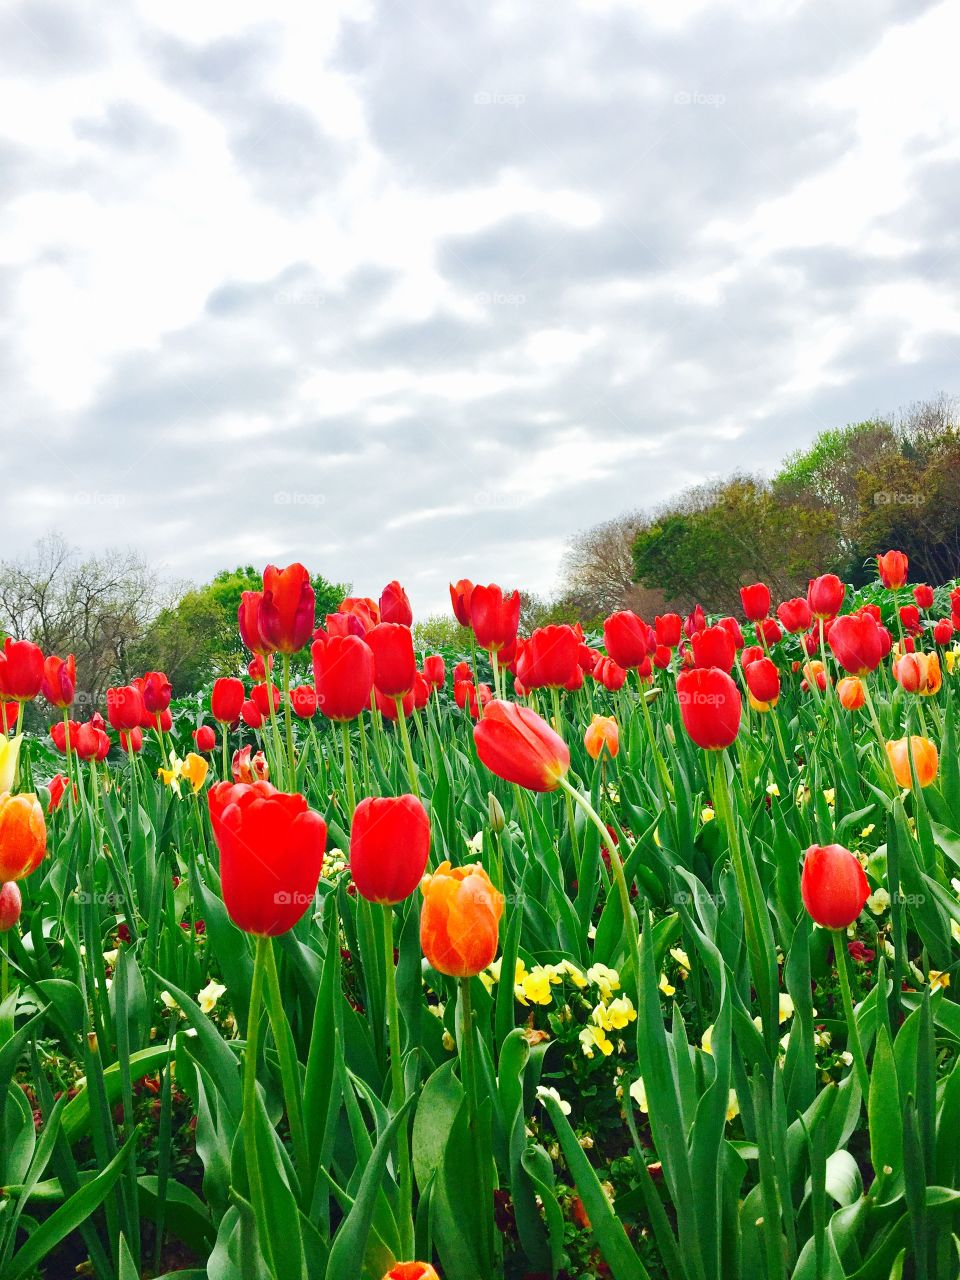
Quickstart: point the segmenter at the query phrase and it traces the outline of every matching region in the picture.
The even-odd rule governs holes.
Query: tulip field
[[[27,636],[6,638],[0,657],[0,1278],[279,1280],[751,1280],[945,1280],[960,1274],[960,664],[960,590],[910,583],[907,557],[894,550],[876,558],[876,581],[856,593],[830,573],[811,579],[806,597],[777,602],[762,583],[742,587],[739,616],[613,614],[594,626],[550,625],[519,638],[519,594],[461,580],[450,591],[462,644],[433,654],[417,648],[408,598],[399,582],[319,619],[306,568],[265,569],[262,591],[245,592],[237,621],[250,665],[178,699],[161,671],[110,688],[100,706],[81,698],[71,655],[43,653]]]

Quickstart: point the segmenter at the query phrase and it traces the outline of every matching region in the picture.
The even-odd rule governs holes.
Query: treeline
[[[710,610],[733,611],[738,607],[740,585],[763,579],[780,599],[804,592],[811,572],[830,570],[857,586],[875,574],[873,557],[891,547],[904,550],[911,560],[911,581],[943,582],[960,574],[960,429],[955,402],[944,395],[891,416],[864,421],[821,433],[809,448],[790,455],[772,478],[740,473],[692,487],[650,513],[632,513],[583,531],[574,538],[564,564],[561,594],[553,607],[591,620],[626,605],[650,612],[668,606],[685,610],[698,601]]]

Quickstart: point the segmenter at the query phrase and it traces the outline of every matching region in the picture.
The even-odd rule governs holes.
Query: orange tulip
[[[893,674],[898,683],[908,692],[929,696],[936,694],[942,686],[942,674],[938,655],[934,653],[913,652],[904,654],[895,659],[893,665]]]
[[[861,708],[865,703],[865,690],[862,682],[858,677],[850,676],[841,679],[837,684],[836,689],[839,701],[844,708],[851,711]]]
[[[902,551],[892,550],[877,556],[877,564],[879,577],[885,587],[896,590],[904,586],[906,582],[908,573],[908,558]]]
[[[594,760],[598,760],[605,747],[611,758],[617,755],[619,748],[619,735],[617,721],[613,716],[607,717],[595,714],[584,735],[584,743],[587,753]]]
[[[480,865],[452,867],[446,860],[431,874],[424,877],[420,887],[424,898],[420,929],[421,947],[431,966],[440,973],[459,978],[474,976],[488,966],[496,956],[499,937],[499,922],[503,911],[504,897],[497,891]]]
[[[922,788],[930,785],[937,776],[939,759],[937,747],[931,740],[920,736],[913,736],[909,740],[905,737],[895,741],[887,742],[886,749],[897,783],[903,788],[910,788],[912,784],[910,761],[911,750],[918,780]]]
[[[439,1280],[439,1277],[433,1266],[429,1263],[415,1261],[404,1263],[398,1263],[384,1275],[383,1280]]]
[[[7,793],[0,795],[0,882],[18,881],[29,875],[39,864],[46,852],[46,828],[42,809],[36,796],[32,794],[11,795]]]

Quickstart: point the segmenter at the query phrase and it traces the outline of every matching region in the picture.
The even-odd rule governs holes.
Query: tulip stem
[[[639,697],[647,735],[654,757],[656,766],[666,793],[670,798],[675,798],[675,790],[664,759],[656,741],[655,733],[644,686],[639,674],[637,674]]]
[[[412,750],[410,739],[403,708],[403,697],[397,694],[395,701],[397,709],[398,727],[402,741],[408,775],[413,794],[420,799],[420,790]]]
[[[282,1086],[287,1110],[288,1120],[298,1170],[303,1181],[309,1168],[309,1153],[304,1125],[301,1096],[302,1089],[294,1044],[289,1024],[285,1015],[272,938],[266,937],[265,964],[267,988],[267,1010],[280,1065]]]
[[[494,1250],[491,1234],[492,1215],[488,1206],[492,1204],[493,1194],[479,1126],[478,1083],[474,1021],[469,976],[459,979],[460,1002],[460,1049],[462,1080],[466,1096],[469,1134],[476,1161],[477,1188],[480,1199],[478,1210],[482,1218],[481,1237],[481,1275],[486,1278],[492,1274]]]
[[[272,1268],[271,1254],[268,1235],[264,1227],[264,1212],[263,1191],[255,1132],[257,1100],[256,1090],[257,1084],[256,1077],[260,1020],[267,951],[271,944],[268,936],[260,934],[257,938],[245,1043],[242,1103],[242,1119],[244,1154],[247,1171],[249,1196],[257,1222],[261,1248],[268,1265]]]
[[[885,764],[883,771],[885,776],[893,781],[893,796],[897,794],[899,787],[886,745],[886,740],[881,727],[875,705],[866,679],[862,679],[861,683],[864,693],[866,707],[880,747],[881,757]]]
[[[574,803],[569,791],[564,791],[574,866],[578,881],[581,873],[581,859],[575,824],[576,819]],[[551,694],[555,732],[563,736],[561,728],[562,718],[559,690],[555,687],[551,687]]]
[[[75,799],[74,795],[75,783],[72,736],[70,731],[69,710],[65,708],[63,712],[63,719],[65,735],[65,744],[66,766],[68,781],[68,812],[73,812],[75,805]]]
[[[848,956],[845,933],[841,930],[832,930],[836,964],[841,990],[845,1016],[848,1026],[848,1043],[854,1059],[854,1065],[864,1104],[867,1105],[869,1086],[869,1079],[860,1035],[852,999],[848,967]]]
[[[267,656],[263,658],[265,671],[264,682],[270,723],[272,734],[276,768],[281,779],[285,771],[283,761],[283,747],[274,703],[272,678]]]
[[[221,742],[222,764],[222,777],[224,781],[229,781],[228,764],[228,755],[227,724],[221,723]]]
[[[494,696],[499,699],[503,697],[501,689],[501,681],[498,656],[498,651],[494,649],[490,649],[490,657],[494,690]],[[479,691],[478,693],[478,710],[479,708]]]
[[[293,735],[290,690],[290,655],[284,651],[282,658],[282,672],[284,688],[284,711],[287,755],[289,774],[288,784],[291,791],[295,791],[297,787],[296,780],[296,764]]]
[[[405,1101],[405,1089],[401,1045],[399,1007],[396,983],[396,967],[394,961],[393,908],[392,904],[383,904],[382,909],[385,977],[392,1085],[391,1103],[394,1113],[399,1111]],[[401,1240],[401,1251],[404,1257],[412,1257],[414,1252],[412,1201],[412,1179],[407,1124],[405,1118],[398,1130],[398,1172],[400,1203],[399,1225]]]
[[[349,725],[347,721],[340,721],[342,742],[345,782],[349,812],[351,819],[356,806],[353,768],[351,751]]]

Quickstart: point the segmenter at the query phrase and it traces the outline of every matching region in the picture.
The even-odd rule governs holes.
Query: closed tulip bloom
[[[46,854],[46,829],[43,812],[37,797],[32,794],[12,795],[5,793],[0,796],[0,882],[19,881],[33,872]]]
[[[373,654],[374,668],[374,685],[386,697],[402,696],[413,689],[417,674],[412,635],[409,628],[396,623],[382,623],[367,632],[366,642]]]
[[[382,623],[393,623],[412,627],[413,613],[406,591],[398,581],[393,580],[384,588],[379,600],[380,618]]]
[[[122,749],[129,754],[131,752],[135,754],[139,753],[142,749],[143,745],[143,730],[138,727],[131,730],[129,733],[121,731],[119,735]]]
[[[766,618],[770,612],[771,598],[769,589],[764,583],[756,583],[740,588],[740,595],[744,614],[747,620],[753,622],[758,622]]]
[[[797,633],[805,630],[811,626],[812,616],[810,605],[805,599],[797,597],[781,603],[777,609],[777,616],[781,624],[786,631],[792,633]]]
[[[272,652],[272,647],[261,634],[259,624],[260,610],[263,599],[263,591],[243,591],[238,609],[238,627],[243,644],[250,652],[262,657]]]
[[[338,612],[356,617],[363,629],[364,635],[381,622],[379,605],[369,597],[347,597],[341,602]]]
[[[492,698],[492,688],[487,684],[483,683],[479,684],[479,704],[477,689],[472,680],[455,681],[454,688],[454,697],[457,704],[461,709],[466,709],[473,720],[478,719],[481,709],[486,707]],[[523,696],[522,692],[517,696]]]
[[[665,669],[669,666],[672,659],[673,650],[666,646],[658,644],[652,658],[653,665],[660,669]]]
[[[837,930],[845,929],[858,918],[871,891],[860,862],[849,850],[838,844],[823,846],[810,846],[805,853],[801,881],[801,893],[806,910],[815,922],[825,928]]]
[[[270,703],[272,699],[274,712],[280,707],[281,695],[279,688],[271,682],[268,688],[266,683],[255,685],[251,691],[251,698],[263,720],[267,719],[270,714]]]
[[[585,732],[584,739],[584,746],[591,759],[597,760],[605,749],[611,758],[616,757],[619,750],[619,736],[617,720],[613,717],[606,717],[599,715],[594,715],[592,720]]]
[[[147,672],[144,677],[141,688],[142,696],[145,709],[152,713],[161,713],[168,708],[172,697],[172,685],[163,672]]]
[[[145,710],[140,690],[132,685],[109,688],[106,694],[107,713],[110,725],[117,731],[127,731],[141,725]]]
[[[501,588],[495,584],[485,586],[475,585],[470,596],[470,617],[477,644],[491,652],[498,652],[515,645],[519,623],[520,599],[518,590],[505,596]]]
[[[425,1262],[414,1261],[410,1262],[397,1263],[383,1276],[382,1280],[440,1280],[440,1278],[432,1265]]]
[[[691,641],[696,666],[700,668],[719,668],[729,674],[733,667],[736,656],[736,648],[735,643],[728,630],[720,626],[714,626],[694,634]]]
[[[899,589],[906,584],[908,572],[908,557],[901,551],[891,550],[882,555],[877,555],[877,566],[880,579],[884,586],[890,589]]]
[[[247,672],[251,680],[255,682],[262,682],[266,679],[267,671],[272,672],[274,665],[274,659],[273,654],[261,655],[259,654],[254,656],[247,666]]]
[[[836,688],[838,698],[842,706],[847,710],[853,711],[862,708],[865,703],[865,690],[862,682],[858,677],[848,676],[838,681]]]
[[[918,608],[925,610],[931,608],[934,603],[934,591],[928,584],[918,584],[913,589],[913,594],[915,602]]]
[[[0,734],[11,732],[14,728],[19,717],[19,710],[20,704],[15,702],[4,702],[0,697]]]
[[[772,648],[782,640],[783,636],[780,626],[776,619],[767,618],[755,624],[755,632],[757,639],[765,643],[768,648]]]
[[[0,659],[0,694],[18,702],[32,701],[40,693],[44,675],[44,659],[42,651],[37,645],[25,640],[13,640],[7,636]]]
[[[805,692],[814,682],[821,691],[826,691],[828,679],[823,663],[819,660],[814,659],[804,664],[802,670],[804,678],[801,687]]]
[[[836,575],[827,574],[810,580],[808,588],[807,600],[814,618],[821,619],[830,618],[837,614],[842,606],[846,589],[845,585]]]
[[[209,789],[209,805],[214,834],[220,853],[220,875],[224,904],[233,923],[246,932],[262,936],[277,936],[293,928],[313,903],[321,870],[326,840],[326,825],[321,815],[309,809],[303,795],[282,793],[263,782],[248,785],[221,782]]]
[[[431,688],[436,689],[444,686],[446,673],[445,662],[441,655],[429,655],[424,658],[423,665],[423,676]]]
[[[763,659],[766,655],[762,647],[758,645],[745,646],[740,655],[740,663],[744,670],[753,662]]]
[[[421,672],[417,672],[414,685],[413,694],[414,706],[415,710],[422,710],[428,703],[432,687],[425,678]]]
[[[700,604],[696,604],[694,608],[686,617],[683,624],[683,631],[685,636],[690,640],[696,631],[702,631],[707,625],[706,617],[703,609]]]
[[[955,627],[960,628],[960,588],[956,588],[950,593],[951,615]]]
[[[211,693],[211,714],[219,724],[232,724],[239,718],[241,708],[246,697],[243,681],[235,677],[223,677],[214,681]]]
[[[252,699],[245,700],[241,706],[240,718],[244,724],[248,727],[256,730],[261,728],[264,721],[264,717],[259,708],[256,701]]]
[[[350,872],[358,892],[369,901],[382,904],[396,904],[408,897],[417,888],[426,869],[430,845],[430,822],[425,808],[416,796],[409,794],[394,798],[365,798],[356,806],[350,834]]]
[[[258,613],[258,624],[261,637],[270,649],[289,655],[299,652],[311,638],[315,625],[315,595],[307,570],[302,564],[294,563],[282,569],[270,564],[265,568],[263,576],[264,587]]]
[[[78,722],[70,721],[57,721],[50,727],[50,736],[58,752],[65,755],[72,749],[76,741],[76,737],[80,727]]]
[[[65,660],[52,655],[44,660],[43,677],[40,690],[43,696],[51,705],[63,710],[69,708],[74,700],[76,688],[76,666],[75,657],[71,654]]]
[[[578,672],[582,676],[579,660],[579,639],[570,625],[552,625],[536,629],[523,645],[517,661],[517,675],[526,688],[567,688]]]
[[[918,635],[922,632],[922,624],[918,608],[914,605],[904,605],[899,610],[899,616],[903,627],[909,634]]]
[[[473,671],[469,662],[461,661],[454,667],[453,674],[453,680],[454,684],[461,681],[473,681]]]
[[[353,635],[362,639],[366,634],[367,629],[357,614],[343,612],[345,613],[330,614],[326,615],[326,635],[323,634],[321,629],[314,633],[316,639],[324,639],[328,637]]]
[[[202,725],[193,731],[192,736],[198,752],[205,753],[211,752],[216,748],[217,742],[216,734],[213,728],[208,725]]]
[[[716,625],[727,632],[734,644],[735,649],[738,651],[744,647],[745,641],[740,625],[736,618],[730,616],[719,618]],[[694,637],[691,637],[691,643],[694,644]],[[700,628],[701,632],[708,628]],[[694,632],[694,636],[699,633]]]
[[[937,645],[942,647],[947,645],[951,642],[955,628],[952,619],[948,618],[944,618],[937,621],[933,629],[933,635],[934,641]]]
[[[722,749],[732,744],[739,731],[742,707],[740,691],[727,672],[718,668],[684,669],[677,677],[677,692],[684,728],[692,740],[703,749],[712,750]]]
[[[302,684],[290,690],[290,700],[291,708],[296,716],[301,719],[309,719],[317,713],[317,692],[311,685]]]
[[[374,698],[377,709],[384,718],[392,722],[396,722],[402,713],[404,720],[408,719],[413,713],[415,705],[415,693],[414,689],[409,690],[406,694],[389,697],[382,693],[374,686]]]
[[[450,594],[453,611],[457,621],[463,627],[472,627],[471,612],[471,599],[474,585],[470,580],[462,579],[454,584],[450,584]]]
[[[0,933],[6,933],[18,923],[22,909],[22,896],[17,882],[10,881],[0,886]]]
[[[780,673],[775,663],[769,657],[763,657],[744,667],[744,676],[748,689],[760,710],[767,710],[776,704],[780,694]]]
[[[491,700],[474,729],[474,739],[479,757],[483,764],[499,777],[534,791],[546,792],[555,790],[570,767],[570,753],[563,739],[533,710],[500,700]]]
[[[366,641],[354,635],[331,635],[325,643],[315,642],[311,648],[311,653],[318,708],[322,715],[332,720],[340,722],[356,719],[370,704],[374,678],[374,655]]]
[[[936,745],[930,740],[921,736],[912,736],[909,740],[905,737],[898,740],[886,742],[886,749],[896,781],[901,788],[909,789],[912,785],[910,762],[911,751],[919,785],[926,788],[936,779],[940,757]]]
[[[837,618],[830,630],[828,642],[839,664],[850,674],[861,676],[875,669],[884,657],[884,638],[878,625],[871,614],[852,614]]]
[[[656,646],[655,632],[652,647],[650,643],[651,629],[645,621],[632,611],[624,610],[610,615],[604,622],[604,643],[608,656],[621,667],[628,669],[640,666]]]
[[[420,926],[421,948],[430,965],[438,972],[458,978],[475,976],[492,963],[498,949],[500,920],[503,910],[503,898],[480,865],[453,867],[446,861],[420,883],[423,896]]]
[[[582,670],[586,674],[591,674],[601,657],[600,651],[586,644],[581,640],[578,646],[578,662]]]
[[[672,649],[677,647],[680,641],[682,632],[682,621],[679,615],[674,612],[656,616],[654,625],[657,644]]]
[[[904,654],[893,662],[893,676],[906,692],[918,693],[924,696],[931,696],[937,693],[942,686],[942,675],[938,655],[916,652]]]
[[[58,773],[51,778],[47,785],[48,801],[48,812],[55,812],[62,802],[68,783],[66,775]]]

